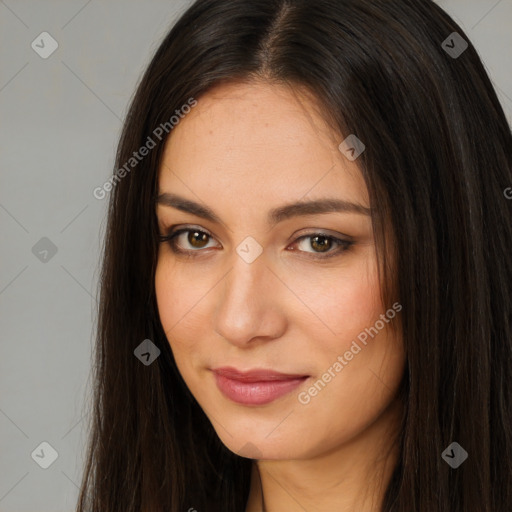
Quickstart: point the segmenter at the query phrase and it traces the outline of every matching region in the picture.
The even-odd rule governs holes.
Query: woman
[[[512,507],[512,262],[512,203],[504,192],[512,185],[512,133],[482,63],[461,28],[433,2],[348,0],[202,0],[192,5],[171,29],[146,70],[130,108],[118,150],[116,169],[107,188],[111,193],[101,285],[94,408],[89,453],[77,511],[268,511],[492,512]]]

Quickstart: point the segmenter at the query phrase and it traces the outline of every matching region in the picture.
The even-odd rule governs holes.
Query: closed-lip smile
[[[263,405],[271,402],[290,392],[305,381],[310,375],[283,373],[268,369],[254,369],[242,371],[232,367],[221,367],[212,369],[216,382],[218,388],[226,397],[235,402],[246,405]]]

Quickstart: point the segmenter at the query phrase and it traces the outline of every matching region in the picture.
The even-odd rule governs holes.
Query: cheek
[[[184,299],[183,294],[178,293],[179,285],[175,278],[172,266],[168,262],[164,261],[160,258],[158,262],[155,274],[155,289],[156,299],[160,321],[167,336],[171,335],[173,327],[177,322],[179,317],[179,312],[183,311],[182,316],[184,313]]]
[[[306,358],[315,362],[317,385],[306,390],[305,402],[311,399],[316,403],[307,407],[317,413],[324,408],[328,408],[334,403],[342,404],[348,410],[359,411],[353,416],[364,422],[364,417],[370,417],[380,405],[386,402],[388,389],[395,389],[402,375],[404,362],[402,343],[390,326],[400,321],[399,315],[393,308],[388,316],[380,297],[381,288],[375,260],[370,255],[336,273],[336,279],[316,279],[317,286],[306,288],[308,280],[303,274],[294,282],[295,288],[304,298],[308,306],[322,322],[315,321],[314,325],[306,319],[298,320],[304,336],[310,342],[302,348]]]
[[[191,348],[190,343],[185,344],[178,341],[183,338],[179,334],[190,318],[190,313],[199,297],[196,297],[200,292],[191,280],[186,278],[184,272],[179,272],[175,265],[170,258],[160,258],[157,265],[155,276],[155,290],[159,316],[163,328],[175,356],[185,349],[185,347]],[[189,329],[193,326],[190,323]]]
[[[345,350],[346,345],[350,346],[351,341],[367,328],[373,325],[383,311],[383,307],[380,297],[380,285],[375,261],[370,251],[364,257],[360,256],[347,259],[347,264],[336,269],[325,269],[320,273],[317,268],[310,271],[306,269],[301,272],[290,273],[287,280],[296,294],[308,308],[310,312],[306,320],[303,314],[296,319],[303,318],[300,322],[305,332],[309,332],[310,320],[314,320],[316,327],[315,344],[322,346],[326,352]]]
[[[160,320],[173,355],[178,370],[191,393],[199,402],[207,415],[210,403],[205,398],[205,387],[202,380],[204,363],[208,360],[208,341],[211,337],[211,316],[207,311],[208,293],[215,285],[216,281],[208,282],[207,272],[201,273],[201,279],[197,278],[170,258],[164,258],[158,261],[155,276],[155,291]]]

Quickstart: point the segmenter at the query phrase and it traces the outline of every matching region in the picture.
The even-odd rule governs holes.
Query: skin
[[[337,148],[343,139],[326,123],[310,97],[299,89],[257,81],[218,86],[200,98],[197,105],[173,130],[167,141],[159,174],[159,192],[171,192],[208,206],[222,219],[219,224],[159,203],[156,209],[160,232],[191,226],[191,232],[179,236],[177,246],[194,254],[187,256],[174,253],[168,241],[160,244],[155,282],[159,314],[179,370],[191,392],[205,412],[223,443],[232,451],[255,460],[246,512],[262,511],[262,490],[266,511],[377,511],[397,457],[393,441],[402,407],[395,397],[405,367],[402,341],[385,325],[325,386],[305,405],[298,400],[299,393],[309,389],[350,347],[364,329],[374,325],[387,308],[381,302],[371,216],[350,212],[335,212],[293,217],[270,227],[266,219],[268,210],[291,202],[333,197],[369,207],[368,193],[356,161],[350,162]],[[311,375],[299,388],[267,405],[241,405],[226,398],[217,387],[211,368],[228,365],[239,369],[268,368],[285,373]],[[349,248],[323,260],[313,258],[325,254],[313,238],[297,239],[320,232],[355,242]],[[235,250],[250,235],[264,251],[249,264]],[[195,228],[208,232],[212,236],[193,238]],[[327,243],[326,253],[334,254],[339,246]]]

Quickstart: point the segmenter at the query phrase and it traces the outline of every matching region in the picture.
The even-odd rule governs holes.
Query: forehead
[[[368,205],[366,188],[357,164],[346,159],[337,148],[342,139],[323,119],[315,102],[304,92],[281,85],[256,82],[223,84],[214,88],[199,98],[197,106],[176,125],[167,140],[159,172],[159,191],[177,191],[208,198],[214,202],[229,196],[230,200],[242,204],[250,197],[254,200],[279,203],[333,194]]]

